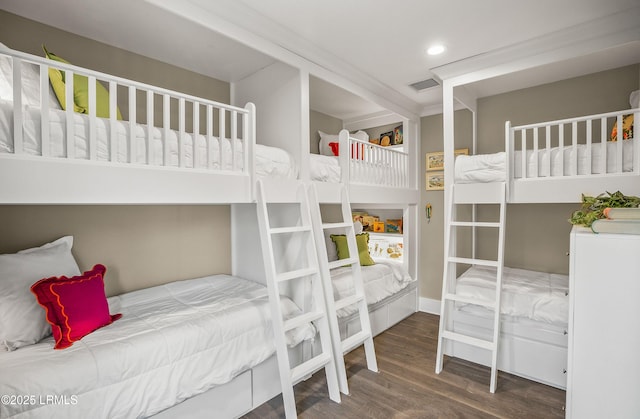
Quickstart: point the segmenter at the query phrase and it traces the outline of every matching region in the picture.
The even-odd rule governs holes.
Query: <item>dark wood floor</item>
[[[438,316],[423,313],[416,313],[375,338],[379,374],[367,370],[363,348],[352,351],[345,357],[350,390],[350,396],[342,396],[342,403],[334,403],[328,397],[323,373],[319,372],[307,381],[299,383],[295,388],[298,416],[302,418],[543,418],[564,417],[565,392],[561,390],[504,373],[500,372],[496,394],[489,393],[489,368],[452,358],[446,358],[443,372],[439,375],[434,373],[437,343]],[[282,398],[278,396],[246,415],[247,419],[284,417]]]

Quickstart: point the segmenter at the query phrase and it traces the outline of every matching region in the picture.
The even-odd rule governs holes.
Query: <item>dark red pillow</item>
[[[56,343],[54,349],[62,349],[70,346],[76,341],[97,329],[111,323],[120,318],[122,314],[110,315],[104,287],[103,277],[106,271],[106,267],[98,263],[90,270],[85,272],[81,275],[69,278],[64,276],[41,279],[30,287],[38,302],[46,310],[46,318],[52,329],[52,333]]]

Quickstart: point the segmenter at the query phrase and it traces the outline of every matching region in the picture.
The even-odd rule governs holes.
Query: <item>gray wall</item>
[[[634,65],[484,98],[478,100],[478,153],[491,153],[504,150],[504,123],[508,120],[517,125],[625,109],[629,108],[629,93],[639,87],[640,65]],[[580,204],[509,204],[507,211],[505,265],[512,267],[567,274],[570,225],[567,221],[572,211],[578,208]],[[424,190],[423,180],[422,205],[431,202],[434,215],[430,224],[421,223],[421,252],[418,270],[421,274],[421,296],[439,300],[441,295],[443,257],[443,233],[442,192]],[[421,139],[423,161],[425,152],[442,150],[442,115],[423,117]],[[479,231],[477,245],[479,258],[490,258],[495,250],[495,240],[491,233]],[[462,147],[468,133],[463,133],[460,137],[459,131],[470,124],[460,111],[455,114],[456,147]],[[479,209],[479,219],[497,216],[495,209]],[[424,160],[421,172],[424,177]]]
[[[230,242],[230,212],[228,206],[0,206],[0,253],[6,253],[45,243],[64,235],[75,236],[74,253],[82,270],[90,268],[95,262],[107,265],[106,289],[110,295],[180,279],[185,279],[216,273],[231,273]],[[228,103],[230,95],[229,84],[66,32],[0,11],[0,41],[11,48],[42,56],[41,44],[45,42],[49,50],[80,66]]]

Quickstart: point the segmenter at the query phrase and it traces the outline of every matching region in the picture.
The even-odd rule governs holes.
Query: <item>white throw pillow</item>
[[[318,132],[320,136],[319,146],[319,150],[320,154],[330,156],[334,156],[334,154],[328,143],[335,142],[339,143],[339,135],[333,135],[327,134],[319,130]]]
[[[73,240],[73,236],[66,236],[55,241],[36,248],[27,249],[14,254],[0,254],[0,346],[10,351],[36,343],[51,333],[51,326],[47,323],[45,312],[31,292],[30,287],[40,279],[63,275],[69,277],[79,275],[80,271],[71,251]]]

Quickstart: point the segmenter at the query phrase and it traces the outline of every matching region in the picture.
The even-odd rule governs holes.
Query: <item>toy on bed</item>
[[[0,393],[16,403],[0,403],[0,416],[86,418],[147,417],[193,397],[227,384],[243,373],[261,365],[273,356],[275,349],[266,288],[261,284],[226,275],[218,275],[176,282],[106,298],[103,284],[104,266],[98,265],[81,275],[71,252],[72,237],[64,237],[53,242],[13,254],[0,255],[0,343],[4,351],[0,353]],[[310,324],[305,324],[287,334],[287,343],[291,348],[315,336],[315,328]],[[252,407],[252,391],[267,392],[250,382],[243,384],[249,403],[236,412],[242,414]],[[284,299],[282,309],[286,317],[300,312],[292,300]],[[65,402],[47,402],[49,395]]]

